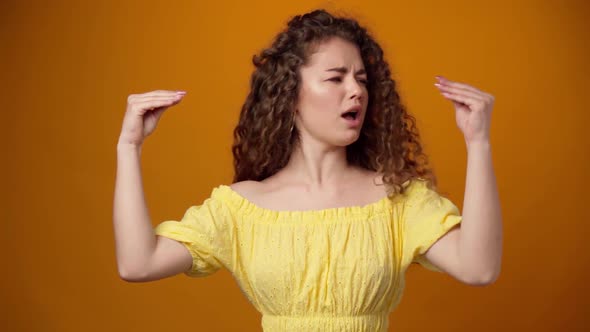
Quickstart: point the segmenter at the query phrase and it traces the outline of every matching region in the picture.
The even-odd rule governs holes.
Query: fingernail
[[[186,94],[186,91],[184,91],[178,90],[180,91],[176,91],[177,94]]]

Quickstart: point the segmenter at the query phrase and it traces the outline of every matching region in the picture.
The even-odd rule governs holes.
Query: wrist
[[[470,142],[466,144],[467,146],[467,150],[480,149],[485,149],[487,150],[491,149],[491,145],[489,141],[487,140],[483,140],[485,141],[480,141]]]
[[[141,152],[142,145],[140,144],[131,143],[123,142],[119,141],[117,144],[117,151],[134,151]]]

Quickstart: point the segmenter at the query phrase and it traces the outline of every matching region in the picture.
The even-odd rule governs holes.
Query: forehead
[[[364,67],[359,48],[354,44],[338,37],[334,37],[320,43],[309,57],[307,65],[305,67],[316,69],[339,67],[355,68],[356,70],[365,68]]]

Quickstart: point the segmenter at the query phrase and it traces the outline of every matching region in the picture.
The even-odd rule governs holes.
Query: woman
[[[440,78],[438,88],[455,106],[458,126],[463,132],[470,153],[464,214],[450,201],[437,193],[435,176],[427,165],[413,117],[403,107],[380,46],[354,19],[336,18],[322,9],[293,18],[267,49],[252,59],[256,67],[251,80],[251,90],[241,112],[233,147],[235,174],[234,184],[217,186],[202,204],[189,207],[180,221],[167,220],[152,229],[143,197],[139,165],[139,155],[143,141],[154,129],[164,110],[182,100],[184,92],[161,90],[130,96],[118,146],[118,164],[114,216],[119,271],[123,279],[136,282],[156,280],[182,273],[195,277],[208,276],[223,267],[230,271],[249,300],[263,314],[262,323],[264,331],[386,331],[389,315],[402,298],[405,271],[411,263],[418,262],[430,270],[444,272],[467,284],[482,285],[492,283],[499,273],[501,250],[501,221],[489,150],[489,126],[493,97],[470,86]]]

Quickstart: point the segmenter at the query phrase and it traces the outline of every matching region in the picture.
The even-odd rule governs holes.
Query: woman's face
[[[313,139],[331,146],[347,146],[358,139],[365,115],[368,102],[368,93],[366,83],[367,77],[359,49],[356,45],[340,38],[335,37],[323,42],[310,57],[308,63],[300,68],[301,80],[298,100],[296,110],[296,125],[303,141]],[[356,105],[359,111],[355,121],[342,115],[347,111]]]

